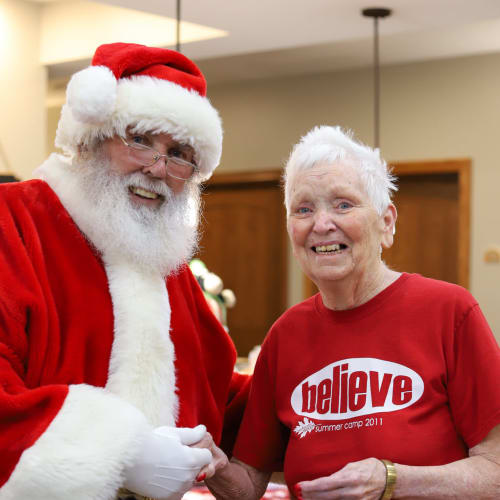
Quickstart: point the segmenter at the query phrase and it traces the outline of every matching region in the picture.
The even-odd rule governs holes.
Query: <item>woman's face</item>
[[[294,253],[304,273],[319,286],[327,281],[348,279],[361,280],[365,274],[376,271],[381,263],[380,256],[381,247],[391,247],[393,239],[392,235],[396,214],[395,207],[391,203],[384,215],[380,216],[370,202],[356,168],[350,165],[337,163],[333,165],[322,164],[298,173],[292,181],[289,215],[287,225]]]

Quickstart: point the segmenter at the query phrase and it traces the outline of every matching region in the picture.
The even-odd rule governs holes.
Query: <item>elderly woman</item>
[[[475,299],[463,287],[389,269],[381,257],[382,249],[392,246],[397,214],[391,198],[395,183],[379,153],[353,140],[338,127],[315,127],[295,146],[285,169],[285,198],[288,230],[294,253],[306,275],[317,285],[320,293],[291,308],[275,323],[266,338],[256,366],[250,399],[231,462],[226,463],[218,450],[220,469],[206,484],[218,498],[259,499],[273,471],[284,470],[286,482],[298,499],[451,499],[500,499],[500,349]]]

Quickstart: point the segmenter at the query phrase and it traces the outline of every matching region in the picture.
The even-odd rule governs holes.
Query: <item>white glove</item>
[[[142,495],[160,499],[177,499],[190,489],[201,468],[210,463],[212,459],[212,454],[208,449],[196,448],[190,448],[189,445],[194,444],[202,439],[206,433],[206,428],[203,424],[193,428],[158,427],[147,435],[133,465],[125,469],[125,487],[131,491]]]

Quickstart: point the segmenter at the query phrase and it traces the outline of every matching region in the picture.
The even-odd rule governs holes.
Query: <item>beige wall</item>
[[[500,341],[500,265],[483,263],[483,254],[490,245],[500,246],[500,211],[498,205],[500,185],[500,167],[497,157],[500,143],[500,54],[387,67],[382,69],[381,110],[381,151],[388,161],[418,160],[469,157],[473,163],[472,189],[470,287]],[[224,150],[220,171],[263,169],[282,166],[293,144],[311,127],[318,124],[339,124],[353,130],[358,138],[370,144],[373,139],[373,96],[371,71],[367,69],[340,73],[243,82],[208,87],[209,95],[223,118],[225,131]],[[293,262],[290,268],[289,304],[300,300],[301,273]],[[50,124],[49,137],[53,140],[58,109],[52,107],[49,114]]]
[[[386,160],[393,161],[469,157],[473,161],[471,223],[471,290],[478,300],[498,339],[500,340],[500,265],[483,263],[483,254],[490,245],[500,245],[500,167],[498,156],[500,149],[500,54],[388,67],[382,69],[381,112],[381,150]],[[372,75],[369,69],[333,74],[249,82],[208,87],[213,104],[221,111],[225,129],[224,151],[220,171],[238,169],[247,170],[280,166],[285,161],[291,147],[309,128],[317,124],[339,124],[352,129],[361,140],[371,144],[373,138]],[[300,280],[294,267],[292,282],[296,284],[290,294],[291,301],[296,301]]]
[[[32,171],[43,159],[46,153],[46,126],[45,109],[46,87],[46,71],[39,63],[40,17],[40,5],[22,0],[1,0],[0,5],[0,108],[1,112],[0,127],[0,141],[9,165],[1,164],[0,170],[9,170],[20,178],[28,178]]]

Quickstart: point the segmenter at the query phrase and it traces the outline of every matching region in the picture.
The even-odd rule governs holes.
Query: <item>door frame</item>
[[[234,184],[234,185],[257,184],[273,184],[281,186],[282,176],[282,169],[264,169],[266,170],[245,171],[215,172],[213,176],[204,184],[208,187],[211,186],[221,186]]]
[[[469,288],[470,256],[470,203],[471,181],[471,166],[472,162],[470,158],[460,158],[458,159],[426,160],[418,161],[391,162],[387,165],[392,169],[392,173],[398,177],[402,177],[406,175],[434,175],[456,173],[458,178],[458,268],[457,272],[458,280],[458,284],[465,288]],[[317,290],[314,284],[304,274],[303,287],[303,297],[306,298],[314,294]]]

